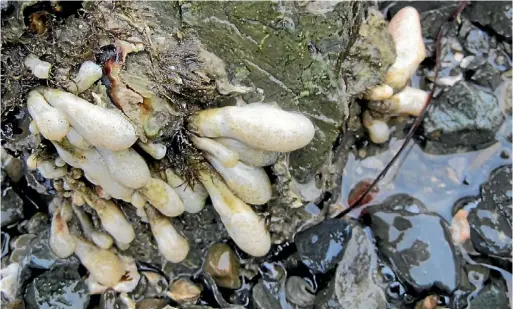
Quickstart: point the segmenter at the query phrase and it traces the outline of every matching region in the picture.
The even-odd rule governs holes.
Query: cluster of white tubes
[[[173,227],[169,217],[175,217],[185,212],[194,213],[203,210],[208,195],[232,239],[244,251],[253,256],[263,256],[270,250],[271,240],[264,222],[248,204],[262,205],[272,198],[271,183],[263,167],[275,163],[279,152],[289,152],[305,146],[312,140],[315,130],[310,120],[301,114],[284,111],[274,106],[258,103],[237,107],[227,107],[200,111],[191,117],[188,125],[192,142],[204,155],[213,168],[206,168],[198,173],[201,182],[190,186],[173,169],[167,169],[161,178],[151,173],[145,159],[131,147],[139,140],[134,126],[120,111],[95,105],[69,92],[46,87],[32,90],[27,97],[28,110],[33,119],[30,128],[52,142],[58,152],[58,158],[52,161],[41,159],[34,153],[27,160],[29,168],[38,169],[44,178],[64,179],[64,189],[71,192],[71,203],[56,198],[51,229],[50,245],[55,254],[63,258],[76,254],[91,275],[87,282],[92,291],[100,292],[111,286],[123,293],[131,284],[119,281],[130,266],[113,248],[113,244],[125,250],[135,237],[134,230],[120,208],[112,199],[119,199],[136,206],[138,214],[148,222],[162,255],[170,262],[178,263],[187,257],[189,249],[188,241]],[[88,216],[81,208],[85,203],[96,211],[105,232],[94,229]],[[161,159],[166,150],[164,145],[139,143],[140,147],[154,157]],[[74,214],[78,219],[83,231],[81,236],[72,235],[66,224]],[[82,172],[84,176],[96,189],[87,188],[75,177],[71,177],[67,165]],[[91,84],[98,79],[98,71],[88,65],[87,71],[95,78],[84,77],[75,81],[86,80]],[[84,90],[77,84],[77,93]]]
[[[371,109],[364,112],[362,121],[369,134],[370,139],[375,143],[384,143],[388,141],[390,135],[390,131],[387,121],[389,117],[393,115],[404,114],[415,116],[419,116],[428,96],[427,92],[406,85],[415,72],[419,65],[425,59],[425,48],[422,37],[420,21],[420,17],[416,9],[410,7],[406,7],[396,13],[389,24],[388,29],[395,44],[396,54],[396,60],[388,70],[385,77],[384,83],[373,88],[367,91],[364,98],[370,101],[368,105],[369,109]],[[380,116],[374,117],[370,110],[377,111]]]

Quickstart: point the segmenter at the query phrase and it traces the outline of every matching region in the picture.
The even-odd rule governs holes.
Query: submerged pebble
[[[294,239],[296,246],[302,262],[312,271],[318,273],[325,273],[334,268],[342,258],[348,242],[352,234],[351,228],[347,222],[339,219],[332,219],[323,221],[319,224],[298,233]]]
[[[241,285],[239,273],[240,264],[238,258],[230,247],[225,244],[215,244],[210,246],[207,252],[204,265],[204,271],[212,276],[212,277],[219,286],[231,289],[238,289]]]
[[[420,201],[407,195],[399,194],[388,198],[381,204],[369,207],[366,215],[377,241],[377,247],[380,252],[390,264],[394,265],[394,269],[400,280],[417,293],[426,292],[433,288],[437,288],[444,292],[449,294],[457,288],[460,282],[460,258],[456,254],[455,249],[451,241],[451,236],[447,222],[438,215],[428,211]]]

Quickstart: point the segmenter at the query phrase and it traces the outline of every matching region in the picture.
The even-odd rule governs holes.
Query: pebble
[[[237,289],[242,285],[239,276],[239,272],[240,264],[238,258],[230,247],[225,244],[218,243],[209,247],[204,265],[204,271],[212,276],[212,277],[219,286],[231,289]]]

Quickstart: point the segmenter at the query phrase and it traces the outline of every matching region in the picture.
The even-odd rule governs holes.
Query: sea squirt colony
[[[172,263],[182,262],[190,251],[187,240],[174,228],[170,218],[186,212],[195,213],[203,209],[208,196],[232,239],[245,252],[254,256],[263,256],[270,250],[271,238],[264,221],[248,204],[262,205],[272,198],[271,182],[263,167],[274,163],[280,152],[288,152],[304,147],[313,139],[315,129],[310,120],[301,114],[285,111],[272,105],[259,103],[201,110],[188,118],[188,128],[191,141],[210,164],[203,164],[198,170],[198,182],[191,185],[184,181],[177,171],[169,168],[163,173],[153,173],[144,158],[132,147],[138,140],[138,135],[130,120],[118,110],[93,104],[69,92],[42,86],[31,91],[27,98],[28,109],[33,121],[30,127],[33,134],[40,134],[54,145],[58,155],[57,159],[49,160],[35,152],[28,159],[28,168],[37,169],[44,178],[63,180],[65,190],[72,192],[68,197],[57,197],[52,201],[54,212],[51,226],[50,247],[55,254],[63,259],[75,253],[91,275],[87,281],[90,293],[102,293],[109,286],[120,292],[128,292],[136,286],[139,276],[133,258],[121,255],[112,246],[125,250],[135,238],[134,229],[115,200],[123,200],[137,208],[137,214],[149,224],[161,254]],[[87,62],[79,71],[79,77],[74,79],[76,92],[84,91],[101,77],[94,63]],[[96,211],[104,231],[95,230],[88,215],[81,208],[85,203]],[[81,235],[74,235],[66,225],[73,216],[77,217],[82,229]],[[155,157],[162,158],[165,146],[159,147],[140,147]],[[126,271],[134,273],[129,281],[120,281]]]

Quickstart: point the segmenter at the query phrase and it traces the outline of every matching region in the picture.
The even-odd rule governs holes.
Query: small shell
[[[168,296],[176,302],[180,304],[195,304],[199,298],[201,293],[200,288],[193,283],[187,279],[180,278],[172,283],[170,289],[167,293]]]
[[[28,94],[27,101],[27,107],[30,114],[36,123],[38,131],[47,139],[59,141],[63,139],[70,129],[70,125],[64,114],[62,112],[48,104],[43,96],[37,91],[33,90]]]
[[[391,87],[385,84],[381,84],[372,88],[365,92],[364,97],[364,99],[372,101],[380,101],[388,99],[394,94],[394,89]]]
[[[137,144],[143,150],[155,159],[158,160],[162,159],[166,155],[167,149],[165,145],[158,143],[143,143],[140,141],[138,141]]]
[[[74,79],[77,89],[77,93],[80,93],[86,90],[102,77],[103,71],[101,67],[95,63],[91,61],[85,61],[81,66],[77,75]]]

